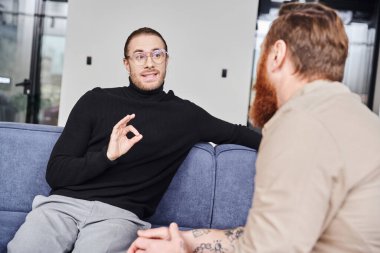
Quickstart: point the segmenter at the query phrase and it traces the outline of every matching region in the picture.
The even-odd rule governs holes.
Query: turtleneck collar
[[[135,97],[140,98],[155,98],[160,97],[165,94],[164,90],[163,92],[164,83],[159,87],[157,89],[149,90],[143,90],[138,87],[134,84],[130,78],[129,77],[129,82],[130,82],[129,86],[125,88],[128,90],[128,93]]]

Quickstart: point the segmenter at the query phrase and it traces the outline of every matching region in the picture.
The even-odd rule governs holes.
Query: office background
[[[261,42],[282,1],[278,0],[242,0],[237,2],[232,0],[185,1],[165,0],[159,2],[152,0],[142,2],[125,0],[99,1],[83,0],[79,1],[51,0],[0,0],[0,120],[64,125],[71,109],[82,94],[96,86],[109,87],[128,85],[128,76],[122,63],[124,42],[131,31],[143,26],[149,26],[160,31],[168,42],[170,58],[165,86],[166,90],[173,89],[177,95],[188,99],[200,105],[214,115],[231,122],[247,124],[247,115],[250,103],[254,98],[251,88],[255,80],[255,70]],[[350,55],[346,65],[345,83],[355,92],[361,96],[363,103],[367,104],[374,112],[379,113],[380,95],[380,67],[377,63],[379,56],[378,44],[379,4],[377,0],[325,0],[326,4],[336,8],[346,24],[347,32],[350,38]]]

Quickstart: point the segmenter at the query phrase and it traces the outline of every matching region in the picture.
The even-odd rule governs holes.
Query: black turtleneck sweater
[[[142,91],[132,84],[128,87],[112,88],[107,89],[95,88],[81,97],[71,112],[66,125],[52,152],[48,165],[46,179],[52,189],[51,193],[80,199],[101,201],[131,211],[141,218],[152,215],[157,205],[171,181],[178,168],[183,161],[194,144],[199,142],[230,143],[240,144],[257,149],[261,139],[261,135],[243,126],[230,124],[214,117],[193,103],[175,96],[172,91],[165,93],[162,88],[151,91]],[[134,112],[137,116],[130,123],[144,136],[142,140],[136,144],[124,155],[111,163],[106,156],[106,151],[113,126],[125,116]]]

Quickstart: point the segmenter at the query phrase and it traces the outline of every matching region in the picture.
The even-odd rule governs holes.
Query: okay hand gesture
[[[133,115],[128,115],[119,121],[113,128],[111,135],[110,140],[107,151],[107,156],[109,160],[113,161],[128,152],[132,147],[135,144],[141,140],[142,136],[132,125],[128,125],[129,121],[135,118],[135,114],[131,114]],[[127,133],[132,132],[135,136],[129,139],[128,140]]]

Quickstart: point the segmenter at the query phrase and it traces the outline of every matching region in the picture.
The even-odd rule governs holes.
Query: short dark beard
[[[163,91],[164,83],[163,81],[162,84],[158,87],[154,89],[142,89],[142,88],[138,86],[133,82],[131,77],[129,77],[130,84],[130,88],[131,87],[135,90],[142,94],[151,94],[160,93],[158,92]]]

